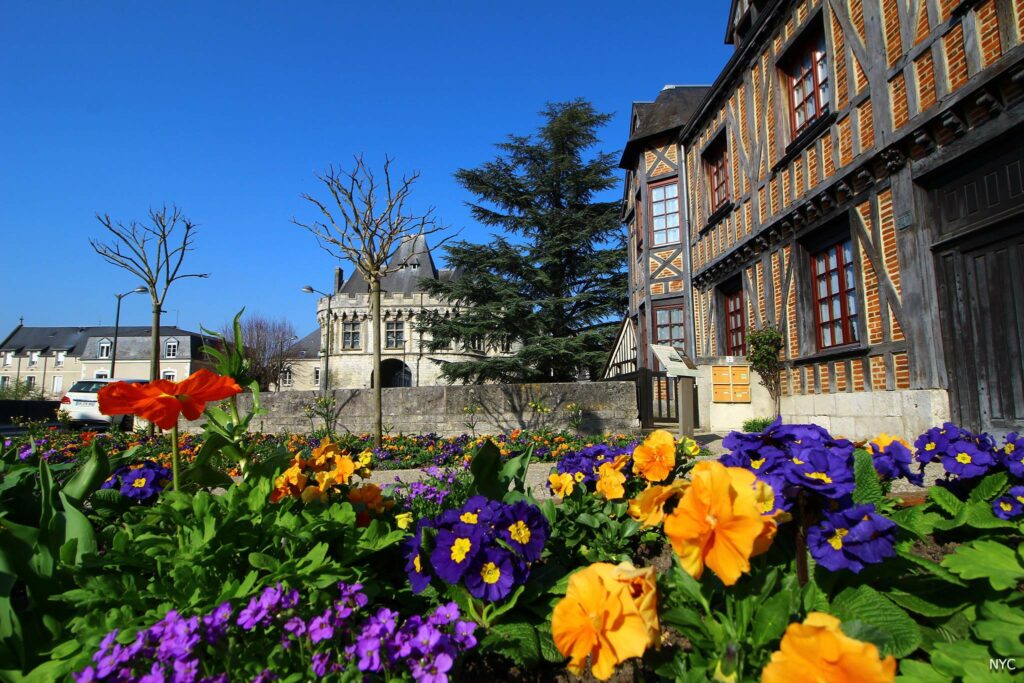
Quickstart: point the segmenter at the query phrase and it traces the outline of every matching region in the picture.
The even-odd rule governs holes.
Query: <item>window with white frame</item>
[[[38,365],[40,352],[36,351],[30,352],[28,366],[31,367]]]
[[[111,357],[111,353],[112,345],[110,341],[106,339],[102,339],[98,344],[98,349],[97,354],[99,359],[107,359]]]
[[[168,381],[176,381],[176,370],[163,370],[161,374],[161,378]]]
[[[174,339],[168,339],[165,343],[164,350],[164,354],[165,358],[178,358],[178,349],[179,345],[178,340]]]
[[[11,366],[13,363],[13,352],[9,351],[4,352],[3,359],[3,366]]]
[[[654,245],[659,245],[678,242],[680,238],[680,219],[677,181],[673,181],[650,188],[650,209],[652,241]]]
[[[94,379],[105,379],[109,378],[109,374],[107,370],[97,370],[94,374]]]
[[[293,377],[291,368],[285,368],[280,375],[280,385],[283,387],[291,387],[293,384]]]
[[[64,365],[66,358],[66,352],[62,351],[58,351],[55,355],[55,367],[61,367]]]
[[[57,375],[52,377],[52,393],[55,394],[61,393],[63,388],[63,375]]]
[[[313,385],[319,388],[321,380],[321,368],[314,368],[313,379]]]

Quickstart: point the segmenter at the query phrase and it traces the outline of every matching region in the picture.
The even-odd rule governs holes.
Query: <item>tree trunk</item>
[[[375,447],[380,447],[382,440],[382,400],[381,351],[381,318],[380,314],[381,302],[381,285],[379,279],[374,279],[371,283],[371,323],[373,331],[373,369],[372,373],[373,385],[374,427],[373,434]]]
[[[155,301],[153,305],[152,318],[150,359],[150,382],[159,379],[160,357],[160,332],[161,304]],[[152,422],[148,422],[147,433],[152,436],[155,432],[155,426]]]

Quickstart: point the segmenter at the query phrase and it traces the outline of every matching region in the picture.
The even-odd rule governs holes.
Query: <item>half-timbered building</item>
[[[733,0],[725,39],[736,47],[733,55],[676,140],[683,160],[686,256],[680,259],[692,302],[694,355],[706,366],[744,358],[747,330],[773,324],[784,336],[781,410],[785,419],[815,421],[840,434],[860,439],[884,431],[910,436],[945,419],[997,433],[1024,428],[1024,108],[1023,0]],[[718,384],[701,387],[706,400],[716,401]],[[654,278],[635,299],[653,297]]]

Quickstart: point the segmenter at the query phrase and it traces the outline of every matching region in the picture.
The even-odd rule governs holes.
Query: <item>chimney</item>
[[[334,289],[332,293],[336,294],[339,293],[344,283],[344,270],[340,267],[336,267],[334,275]]]

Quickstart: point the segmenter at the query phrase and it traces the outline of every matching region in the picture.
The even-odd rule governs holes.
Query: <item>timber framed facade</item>
[[[885,431],[909,437],[948,418],[973,429],[999,433],[1024,428],[1024,68],[1024,0],[755,0],[733,3],[727,38],[737,51],[677,138],[688,211],[683,277],[690,300],[688,346],[700,362],[710,363],[743,348],[743,331],[773,325],[784,335],[783,415],[786,420],[815,421],[836,433],[860,439]],[[630,300],[654,301],[657,279],[652,278]]]

